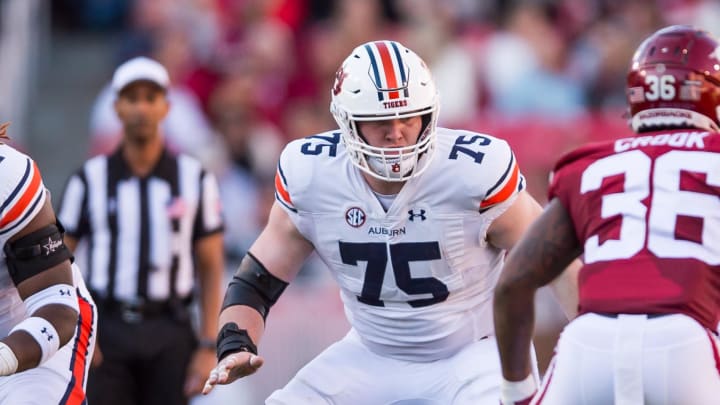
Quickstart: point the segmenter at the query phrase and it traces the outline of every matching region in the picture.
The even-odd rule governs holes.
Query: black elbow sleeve
[[[5,244],[4,251],[9,272],[14,284],[18,285],[22,282],[67,260],[72,260],[72,254],[63,241],[64,228],[57,222],[34,231],[14,241]]]
[[[289,284],[271,274],[252,254],[248,252],[243,259],[238,269],[235,273],[227,289],[223,304],[223,309],[235,305],[244,305],[252,307],[259,312],[265,320],[271,306],[275,304],[282,293]]]

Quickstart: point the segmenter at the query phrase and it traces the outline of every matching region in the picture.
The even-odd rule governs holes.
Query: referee
[[[112,405],[186,405],[189,397],[198,393],[215,362],[214,344],[220,303],[223,267],[222,232],[223,227],[216,179],[194,159],[185,155],[175,155],[167,149],[159,128],[170,107],[166,97],[169,80],[167,70],[157,62],[147,58],[135,58],[119,66],[113,75],[112,86],[116,95],[115,110],[123,124],[122,143],[111,155],[92,158],[68,181],[60,212],[61,221],[66,228],[66,243],[73,251],[81,239],[88,243],[87,282],[99,308],[98,344],[103,360],[90,374],[88,385],[88,403]],[[193,330],[189,308],[196,290],[199,294],[199,326],[197,334]]]

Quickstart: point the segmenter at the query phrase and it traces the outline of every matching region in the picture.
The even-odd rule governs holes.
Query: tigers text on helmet
[[[428,68],[419,56],[399,43],[392,41],[377,41],[363,44],[354,49],[338,70],[332,90],[330,111],[340,127],[343,141],[353,164],[367,174],[385,181],[405,181],[420,174],[427,167],[434,149],[439,99],[434,81]],[[407,147],[393,148],[376,147],[367,143],[358,129],[357,122],[407,118],[422,115],[423,125],[416,143]]]
[[[659,30],[644,41],[635,52],[627,78],[627,98],[630,110],[632,128],[635,132],[680,127],[691,127],[719,132],[720,114],[720,49],[718,41],[707,32],[688,26],[675,25]]]

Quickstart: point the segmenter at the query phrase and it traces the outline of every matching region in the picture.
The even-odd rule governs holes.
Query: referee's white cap
[[[138,81],[148,81],[153,83],[166,90],[170,82],[168,73],[164,66],[155,60],[145,57],[137,57],[127,61],[122,64],[115,70],[112,81],[112,89],[117,95],[126,87],[131,84]]]

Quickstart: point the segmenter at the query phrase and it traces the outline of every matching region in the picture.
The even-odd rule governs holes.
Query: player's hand
[[[207,377],[215,365],[216,361],[215,352],[206,348],[198,348],[194,353],[189,366],[185,382],[184,389],[185,396],[189,398],[198,394],[202,391],[205,378]]]
[[[218,384],[223,385],[231,383],[238,379],[255,373],[264,363],[264,359],[261,357],[248,352],[238,352],[229,355],[219,362],[215,368],[211,371],[202,391],[205,396]]]

